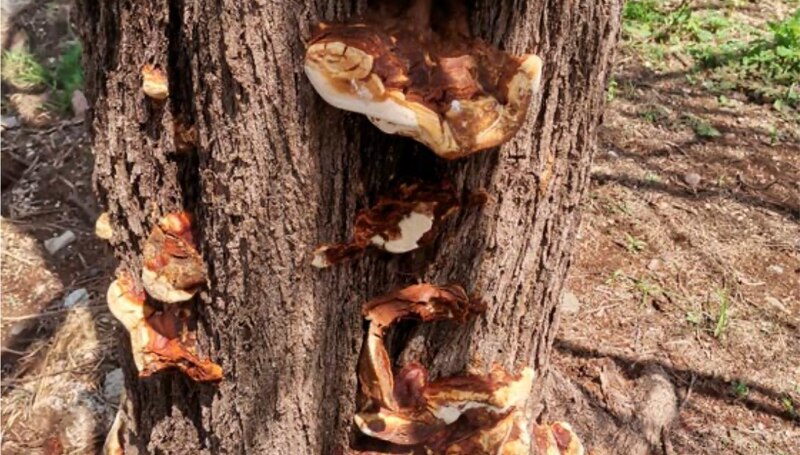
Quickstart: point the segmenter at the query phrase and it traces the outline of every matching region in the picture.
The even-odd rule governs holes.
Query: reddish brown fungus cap
[[[400,289],[369,301],[363,306],[363,312],[370,324],[359,367],[359,378],[362,392],[367,400],[366,408],[355,416],[355,423],[362,433],[390,444],[405,446],[417,446],[433,453],[492,453],[516,454],[511,445],[504,449],[513,440],[523,440],[529,436],[519,428],[518,417],[511,417],[530,395],[534,370],[525,367],[519,374],[512,374],[495,364],[488,375],[466,375],[442,378],[429,382],[427,369],[417,363],[409,363],[393,375],[392,364],[383,342],[385,332],[397,321],[410,318],[426,321],[445,320],[466,321],[469,314],[483,310],[483,305],[469,298],[461,286],[436,286],[428,284],[420,284]]]
[[[412,251],[432,240],[437,226],[462,206],[452,185],[446,182],[437,185],[425,184],[402,184],[391,194],[381,197],[375,205],[358,213],[355,223],[352,242],[319,246],[314,253],[313,265],[322,268],[360,256],[367,247],[373,246],[394,254],[399,254]]]
[[[191,218],[186,212],[176,212],[164,216],[152,230],[150,235],[144,244],[143,253],[144,258],[142,272],[142,282],[145,289],[150,296],[164,303],[174,303],[181,302],[191,299],[196,292],[206,281],[205,266],[201,257],[195,247],[191,230]]]
[[[196,356],[194,335],[187,330],[191,324],[191,311],[187,308],[170,306],[159,312],[147,304],[144,293],[137,288],[131,276],[127,274],[123,274],[112,283],[107,293],[108,306],[113,315],[120,321],[129,333],[131,341],[132,357],[141,377],[145,377],[166,369],[176,368],[197,382],[214,381],[222,379],[222,371],[219,366],[208,360]]]
[[[533,429],[534,443],[539,455],[584,455],[585,451],[582,443],[569,424],[564,422],[555,422],[551,424],[536,425]]]
[[[339,24],[321,24],[309,43],[305,60],[305,73],[321,97],[333,106],[366,115],[371,122],[386,133],[408,136],[426,145],[441,157],[452,159],[503,144],[513,136],[525,120],[533,94],[539,89],[543,62],[535,55],[514,56],[490,46],[479,40],[461,36],[446,36],[429,29],[420,30],[418,25],[407,21],[386,19],[375,16]]]

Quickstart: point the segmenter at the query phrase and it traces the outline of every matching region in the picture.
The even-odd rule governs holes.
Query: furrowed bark
[[[124,349],[128,396],[132,403],[126,444],[142,453],[338,453],[350,444],[357,389],[356,368],[364,332],[360,307],[365,300],[411,282],[460,283],[486,300],[488,311],[467,327],[433,323],[412,336],[407,356],[421,360],[435,375],[487,370],[494,361],[509,367],[531,366],[544,371],[557,324],[557,306],[579,219],[577,208],[586,188],[593,145],[618,26],[620,0],[479,0],[471,5],[471,26],[475,34],[514,53],[534,52],[545,61],[543,88],[532,104],[527,123],[509,145],[448,163],[410,140],[382,134],[365,119],[327,106],[314,92],[302,71],[304,41],[318,20],[342,20],[366,8],[366,4],[335,1],[187,2],[181,0],[128,2],[79,0],[89,88],[94,104],[95,187],[115,226],[114,250],[123,268],[139,274],[143,241],[160,215],[183,207],[194,214],[199,249],[209,267],[210,287],[197,298],[200,317],[199,350],[224,367],[225,379],[216,386],[193,384],[175,372],[144,380],[136,379],[129,353]],[[433,245],[399,257],[372,251],[358,261],[320,271],[310,266],[311,252],[318,243],[347,240],[356,213],[394,185],[412,178],[428,181],[448,179],[465,192],[484,188],[491,196],[483,209],[463,211],[449,220]],[[142,94],[140,70],[144,64],[158,65],[169,73],[170,98],[160,106]],[[199,135],[194,151],[176,155],[173,122],[194,122]]]

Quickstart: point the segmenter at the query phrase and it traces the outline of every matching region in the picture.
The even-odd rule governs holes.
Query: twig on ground
[[[93,311],[105,308],[105,305],[101,304],[100,305],[82,306],[53,310],[35,314],[31,314],[16,316],[3,317],[2,320],[4,322],[19,321],[49,317],[65,313],[79,309],[88,309]]]
[[[100,362],[91,362],[82,364],[72,367],[56,371],[49,372],[38,375],[21,378],[17,378],[5,380],[4,383],[11,385],[16,384],[22,384],[31,382],[49,377],[56,376],[68,373],[79,371],[83,374],[92,374],[102,362]]]
[[[692,393],[693,387],[696,381],[696,374],[692,373],[690,382],[687,388],[687,391],[678,408],[678,413],[679,415],[681,411],[690,398]]]

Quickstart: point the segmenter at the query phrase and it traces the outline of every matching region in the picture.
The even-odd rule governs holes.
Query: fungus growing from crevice
[[[178,153],[185,153],[189,152],[195,148],[197,144],[197,130],[194,124],[188,123],[182,120],[175,120],[173,123],[173,127],[175,150]]]
[[[129,332],[133,358],[140,377],[146,377],[166,369],[176,368],[197,382],[216,381],[222,379],[222,370],[220,366],[206,359],[201,359],[196,355],[195,336],[189,329],[192,325],[190,310],[179,305],[168,305],[160,312],[147,304],[145,293],[137,289],[132,277],[124,273],[110,285],[107,294],[107,303],[111,312]]]
[[[433,240],[437,228],[449,216],[466,204],[476,204],[481,202],[478,197],[471,197],[467,203],[462,203],[451,184],[445,183],[438,185],[414,184],[402,184],[392,194],[381,197],[375,205],[359,212],[356,218],[352,242],[329,245],[321,245],[315,250],[312,263],[315,267],[322,268],[359,257],[370,245],[394,254],[410,252]]]
[[[113,236],[113,229],[110,222],[110,215],[106,212],[102,212],[99,216],[96,221],[95,226],[95,235],[99,238],[106,240],[110,240]]]
[[[306,52],[305,71],[315,89],[325,101],[338,108],[363,114],[383,132],[411,137],[426,145],[441,157],[452,159],[503,144],[513,136],[525,120],[533,94],[538,90],[542,69],[542,59],[532,54],[513,56],[470,36],[466,8],[460,0],[451,0],[433,5],[433,0],[413,0],[407,11],[375,10],[345,23],[320,23],[313,33]]]
[[[206,283],[205,265],[195,246],[191,230],[191,219],[187,212],[176,212],[164,216],[153,228],[150,235],[143,245],[143,256],[142,281],[144,288],[150,296],[159,301],[166,303],[174,303],[186,301],[192,298],[199,288]]]
[[[568,423],[562,422],[555,422],[551,424],[535,425],[533,429],[533,437],[535,445],[540,455],[584,455],[585,451],[583,446],[579,438]]]
[[[469,315],[484,310],[482,303],[470,299],[461,287],[420,284],[405,288],[367,302],[362,309],[365,317],[370,323],[358,370],[361,391],[365,404],[355,418],[355,423],[361,433],[392,445],[413,446],[423,452],[441,453],[453,448],[452,453],[518,453],[502,451],[512,440],[511,435],[523,417],[517,414],[517,406],[524,404],[532,389],[533,369],[525,368],[518,374],[512,374],[495,364],[487,375],[466,375],[428,380],[428,371],[421,365],[412,362],[394,373],[391,360],[384,344],[385,332],[395,323],[404,319],[415,319],[424,322],[442,320],[466,321]],[[485,452],[457,452],[456,448],[485,447]],[[518,429],[514,441],[528,437],[527,432]]]
[[[156,66],[146,64],[141,68],[142,82],[142,91],[149,97],[158,101],[162,101],[168,98],[169,94],[169,89],[167,75],[163,70]]]

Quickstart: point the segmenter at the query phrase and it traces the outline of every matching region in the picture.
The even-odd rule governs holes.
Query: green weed
[[[609,285],[616,283],[619,280],[626,277],[624,273],[621,269],[618,269],[613,272],[612,273],[606,281],[606,284]]]
[[[747,397],[750,391],[748,386],[744,383],[740,381],[734,381],[732,385],[732,390],[734,395],[739,399],[743,399]]]
[[[633,254],[637,254],[645,249],[647,246],[646,242],[643,241],[627,233],[625,235],[625,247],[628,252]]]
[[[650,184],[659,183],[661,180],[658,174],[650,172],[647,172],[644,177],[645,182],[649,183]]]
[[[633,289],[640,294],[640,306],[645,307],[650,301],[651,297],[659,295],[663,292],[660,287],[652,283],[646,278],[635,278],[629,277],[633,285]]]
[[[692,311],[687,311],[686,314],[686,321],[694,325],[698,325],[702,322],[703,318],[701,313]]]
[[[82,49],[79,42],[72,42],[64,51],[56,63],[55,67],[51,73],[52,77],[51,81],[56,91],[54,102],[59,110],[64,111],[68,110],[71,106],[71,98],[74,91],[83,88],[84,76],[81,61]]]
[[[714,337],[719,338],[724,334],[728,327],[730,322],[730,317],[729,313],[730,305],[730,300],[727,291],[720,289],[716,289],[714,293],[719,305],[718,314],[714,331]]]
[[[798,412],[793,400],[789,395],[781,397],[781,403],[785,411],[793,418],[798,418]]]
[[[612,76],[610,79],[608,86],[607,91],[606,97],[608,102],[612,101],[616,98],[618,89],[618,84],[615,78]]]
[[[692,128],[696,135],[700,137],[709,139],[713,138],[720,137],[721,133],[708,121],[700,117],[688,113],[681,116],[685,124]]]

